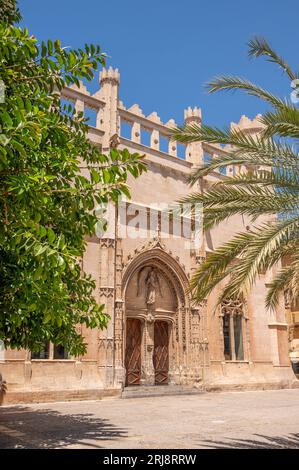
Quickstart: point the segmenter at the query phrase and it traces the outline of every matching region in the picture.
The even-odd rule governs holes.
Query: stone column
[[[75,109],[77,114],[81,112],[82,113],[84,114],[84,102],[79,99],[76,99],[75,104]]]
[[[143,341],[143,358],[142,371],[141,384],[146,385],[155,385],[155,373],[153,361],[154,347],[154,322],[151,313],[147,316],[150,317],[144,322]]]
[[[159,150],[159,131],[155,129],[153,129],[151,133],[151,137],[150,144],[153,149],[155,149]]]
[[[115,318],[114,327],[114,352],[115,356],[114,361],[114,382],[115,386],[123,388],[125,381],[124,355],[123,346],[124,322],[124,302],[118,298],[115,303],[115,310],[114,314]]]
[[[105,311],[110,317],[107,328],[99,331],[99,345],[98,362],[99,372],[105,387],[110,388],[114,386],[114,379],[115,355],[114,351],[115,319],[115,238],[113,238],[113,230],[109,230],[108,233],[112,238],[100,238],[100,244],[99,291],[99,299],[100,303],[105,305]]]
[[[177,376],[176,378],[177,373],[176,366],[177,359],[176,342],[176,340],[175,321],[169,323],[169,383],[170,385],[178,383],[177,382]]]
[[[230,342],[231,354],[231,358],[234,362],[236,360],[235,345],[234,325],[234,316],[231,312],[230,317]]]
[[[134,122],[132,126],[131,137],[131,139],[133,142],[140,143],[141,139],[141,127],[139,123],[135,122]]]
[[[171,155],[176,157],[177,155],[177,142],[173,141],[170,140],[168,146],[168,153]]]

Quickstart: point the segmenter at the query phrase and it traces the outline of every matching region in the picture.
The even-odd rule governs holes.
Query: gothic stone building
[[[111,318],[106,331],[86,330],[82,332],[88,344],[87,354],[83,357],[69,357],[61,347],[50,344],[38,355],[25,351],[5,351],[0,364],[0,371],[7,384],[4,403],[90,398],[121,394],[124,387],[132,385],[183,385],[208,390],[292,387],[295,377],[291,371],[288,354],[288,328],[284,303],[272,315],[264,309],[265,288],[274,272],[262,272],[246,302],[234,302],[229,299],[215,310],[214,305],[221,286],[199,306],[191,305],[186,291],[190,277],[205,257],[236,232],[245,230],[251,223],[237,216],[203,235],[200,245],[192,249],[190,233],[174,233],[173,227],[163,232],[162,211],[158,208],[150,211],[154,204],[162,203],[170,204],[191,191],[185,179],[192,170],[206,158],[212,158],[226,149],[216,145],[195,143],[183,147],[169,140],[169,129],[175,125],[173,120],[163,123],[155,111],[146,117],[137,103],[127,109],[119,99],[119,72],[111,68],[100,73],[100,90],[91,95],[84,86],[64,89],[63,99],[74,103],[75,107],[93,118],[89,131],[90,140],[106,151],[113,145],[146,155],[148,171],[135,180],[130,180],[132,199],[124,218],[118,215],[119,207],[110,207],[108,231],[103,235],[89,239],[83,262],[83,269],[91,273],[96,282],[96,295],[100,303],[104,303]],[[125,229],[135,217],[142,215],[146,221],[150,212],[155,214],[157,223],[143,225],[143,236],[128,235]],[[253,135],[260,130],[259,121],[242,116],[240,123],[231,125]],[[197,190],[203,191],[210,183],[240,170],[230,167],[227,175],[217,171],[204,179]],[[184,113],[185,122],[201,124],[201,110],[188,108]]]

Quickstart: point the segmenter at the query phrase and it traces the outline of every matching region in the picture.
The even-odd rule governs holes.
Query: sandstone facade
[[[49,344],[45,358],[31,356],[30,351],[5,351],[0,364],[0,371],[7,384],[7,392],[3,398],[5,403],[86,398],[98,398],[109,395],[118,395],[125,386],[138,385],[181,384],[210,390],[232,388],[244,389],[289,387],[293,385],[295,378],[290,367],[288,339],[289,332],[283,298],[279,310],[271,314],[265,310],[264,301],[266,286],[274,272],[262,272],[246,302],[233,302],[229,299],[215,310],[214,305],[221,285],[200,305],[192,305],[186,291],[190,277],[205,257],[235,233],[250,228],[250,222],[240,217],[236,217],[205,234],[198,247],[194,242],[194,232],[183,229],[186,217],[172,218],[167,226],[161,204],[168,205],[190,192],[186,179],[190,172],[206,158],[210,158],[227,150],[216,145],[195,143],[185,146],[183,159],[181,153],[182,147],[169,140],[169,129],[175,125],[173,120],[163,123],[155,111],[146,117],[137,103],[127,110],[119,99],[120,72],[111,68],[100,73],[100,90],[91,96],[84,86],[64,89],[63,98],[74,103],[77,110],[93,112],[94,122],[89,131],[90,139],[105,152],[113,145],[146,155],[148,171],[136,180],[130,179],[132,199],[117,206],[110,205],[107,215],[109,221],[107,233],[88,240],[82,267],[96,279],[96,295],[100,303],[104,303],[111,318],[107,330],[82,331],[88,343],[88,353],[82,358],[69,358]],[[254,135],[261,129],[258,119],[250,120],[243,116],[238,124],[231,123],[234,128],[241,128]],[[228,168],[227,175],[217,172],[204,179],[198,187],[198,191],[203,191],[210,183],[240,170],[239,168]],[[188,108],[184,116],[185,122],[201,123],[201,110]],[[138,218],[144,222],[138,231],[135,222]]]

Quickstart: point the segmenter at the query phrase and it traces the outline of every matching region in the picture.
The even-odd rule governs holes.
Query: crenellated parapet
[[[89,137],[97,144],[101,144],[105,152],[111,147],[111,140],[117,136],[119,144],[145,154],[164,166],[179,168],[184,172],[190,171],[191,167],[199,166],[209,158],[213,158],[221,154],[226,154],[230,151],[228,147],[223,147],[216,144],[196,142],[187,145],[183,144],[178,145],[171,137],[171,130],[178,126],[173,118],[164,122],[156,111],[146,114],[137,102],[127,108],[119,98],[120,71],[111,67],[100,72],[99,78],[100,88],[92,96],[81,80],[80,86],[74,85],[64,88],[61,97],[74,103],[76,111],[85,114],[89,108],[95,113],[95,125],[89,126]],[[244,131],[252,135],[258,134],[263,128],[259,114],[253,120],[243,115],[238,123],[231,123],[231,129]],[[184,110],[184,124],[201,126],[202,120],[202,112],[200,107],[189,107]],[[123,125],[127,126],[127,133],[123,134]],[[234,170],[228,170],[228,175],[232,174]]]

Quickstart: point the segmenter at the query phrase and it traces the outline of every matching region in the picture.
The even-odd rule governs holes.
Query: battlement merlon
[[[243,132],[252,134],[256,134],[262,131],[265,127],[261,120],[262,115],[261,114],[257,114],[253,119],[248,118],[246,115],[242,115],[238,123],[231,122],[230,126],[231,130],[239,131],[243,131]]]

